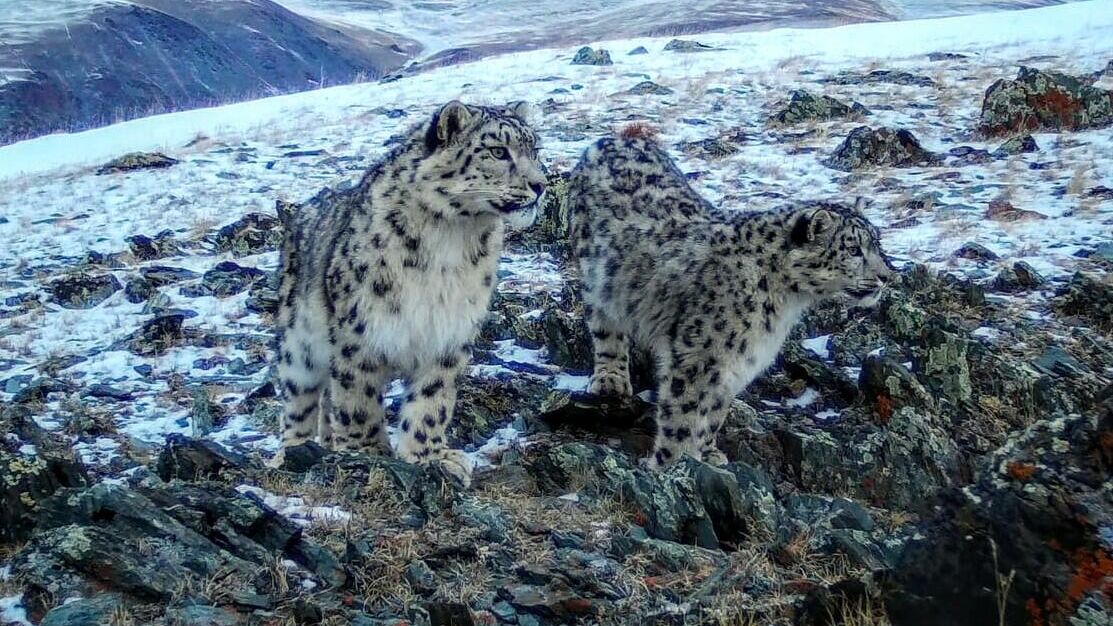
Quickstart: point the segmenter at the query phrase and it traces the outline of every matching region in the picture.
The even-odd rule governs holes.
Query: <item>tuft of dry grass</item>
[[[638,122],[630,123],[621,128],[617,133],[620,137],[632,139],[641,139],[656,140],[660,132],[658,128],[646,122]]]

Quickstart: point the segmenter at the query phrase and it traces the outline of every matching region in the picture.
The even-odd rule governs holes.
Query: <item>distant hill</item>
[[[0,144],[60,130],[75,130],[155,113],[316,88],[378,77],[400,67],[422,49],[416,41],[384,31],[325,23],[296,13],[270,0],[134,0],[88,4],[80,12],[60,13],[56,23],[44,22],[43,6],[38,6],[37,27],[33,32],[5,33],[5,45],[0,45]],[[4,27],[18,22],[22,14],[4,16]],[[3,11],[20,11],[19,2]]]

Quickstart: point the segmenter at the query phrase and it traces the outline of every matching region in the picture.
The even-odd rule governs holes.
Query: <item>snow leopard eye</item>
[[[509,152],[505,147],[497,146],[492,146],[488,148],[490,155],[497,159],[504,160],[508,160],[509,156]]]

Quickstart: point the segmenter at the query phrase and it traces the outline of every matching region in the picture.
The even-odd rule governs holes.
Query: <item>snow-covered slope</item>
[[[714,51],[684,54],[662,50],[668,38],[610,42],[614,66],[570,66],[574,48],[524,52],[434,71],[386,84],[347,86],[208,109],[152,117],[81,133],[49,136],[0,148],[0,295],[8,298],[0,337],[0,379],[13,381],[0,394],[9,398],[53,359],[52,374],[121,386],[136,398],[113,417],[123,433],[148,442],[191,429],[189,406],[165,404],[175,375],[195,381],[225,380],[231,402],[264,381],[265,366],[234,375],[225,372],[228,362],[265,363],[269,332],[265,317],[244,308],[248,292],[226,297],[183,295],[177,284],[164,289],[158,306],[197,314],[184,322],[186,330],[237,337],[230,344],[181,346],[160,357],[142,357],[119,347],[150,315],[148,305],[129,303],[121,290],[91,311],[20,304],[42,298],[46,284],[83,263],[89,251],[106,254],[127,250],[129,236],[172,230],[183,252],[154,262],[128,261],[106,270],[126,284],[142,266],[167,265],[200,273],[233,256],[204,242],[214,229],[251,212],[271,213],[275,199],[301,200],[325,186],[354,180],[393,135],[451,97],[477,102],[525,99],[540,104],[544,159],[554,168],[568,168],[588,142],[631,120],[646,120],[659,127],[666,145],[740,132],[739,151],[714,162],[678,153],[683,166],[710,200],[738,210],[760,210],[795,199],[867,197],[888,249],[898,260],[923,262],[983,280],[1013,261],[1026,260],[1050,278],[1064,277],[1088,261],[1078,256],[1113,240],[1111,201],[1086,191],[1113,184],[1113,149],[1108,130],[1036,136],[1041,151],[977,164],[842,174],[820,163],[858,122],[829,122],[785,129],[769,127],[766,117],[792,89],[805,88],[859,101],[875,112],[866,122],[912,129],[928,148],[940,152],[960,143],[992,150],[996,144],[972,137],[984,89],[996,79],[1014,76],[1018,62],[1085,74],[1103,68],[1113,55],[1113,1],[1099,0],[1028,11],[933,20],[700,36]],[[502,290],[560,291],[564,271],[548,254],[507,253]],[[107,176],[94,176],[89,166],[137,150],[161,150],[184,162],[168,169]],[[841,71],[902,70],[931,79],[932,86],[884,84],[820,84]],[[1045,219],[999,222],[985,217],[988,202],[1002,196]],[[1001,257],[992,264],[954,257],[954,251],[967,241],[979,241]],[[215,436],[274,444],[238,417]],[[108,459],[120,441],[104,436],[79,443],[88,459]],[[545,359],[545,354],[507,346],[494,355],[501,363]],[[646,79],[673,90],[667,95],[624,95],[619,93]],[[241,265],[274,269],[277,254],[269,252],[234,259]],[[1017,308],[1042,315],[1042,295],[1014,298]],[[65,421],[65,409],[54,403],[40,421],[57,428]],[[941,50],[966,56],[929,62],[926,54]],[[908,200],[928,198],[928,210],[909,208]],[[543,364],[539,376],[559,375],[559,368]],[[635,46],[646,46],[649,54],[626,56]],[[557,376],[554,385],[583,383]]]

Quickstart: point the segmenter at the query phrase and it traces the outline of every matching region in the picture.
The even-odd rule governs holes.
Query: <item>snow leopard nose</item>
[[[537,197],[540,197],[544,193],[545,189],[545,184],[540,182],[530,182],[529,185],[530,189],[534,192]]]

